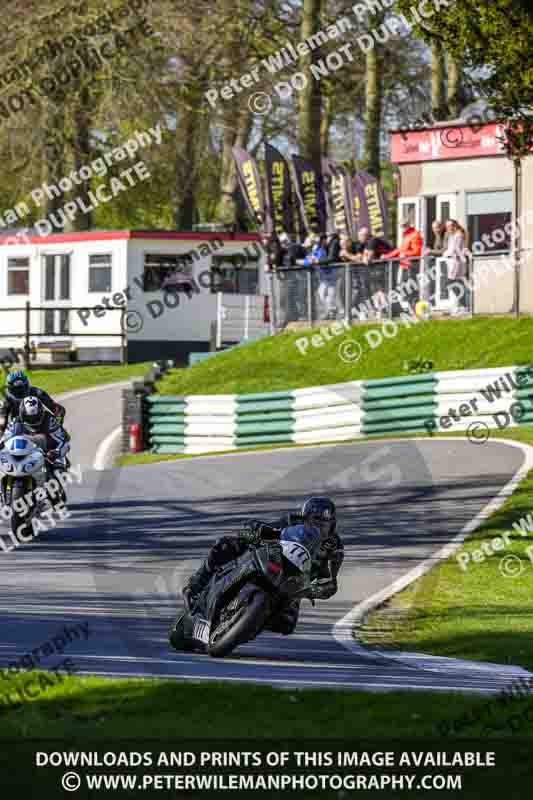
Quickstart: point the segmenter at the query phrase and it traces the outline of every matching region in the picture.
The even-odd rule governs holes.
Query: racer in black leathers
[[[70,436],[59,423],[56,417],[51,415],[37,396],[29,395],[20,403],[18,416],[9,422],[0,441],[0,450],[4,447],[5,442],[10,438],[17,435],[23,435],[35,443],[46,455],[48,470],[53,478],[55,472],[67,470],[70,465],[67,455],[70,449]]]
[[[321,545],[314,562],[311,574],[312,579],[321,578],[324,582],[313,588],[313,599],[330,599],[338,590],[337,577],[344,558],[344,548],[341,540],[336,531],[336,512],[334,503],[327,497],[312,497],[305,502],[300,512],[284,514],[280,519],[269,523],[254,519],[247,522],[243,531],[238,536],[226,536],[219,539],[210,550],[206,559],[199,569],[193,574],[183,592],[186,607],[189,612],[194,606],[201,592],[208,584],[215,570],[245,553],[247,549],[263,540],[279,540],[282,531],[289,526],[300,524],[309,525],[319,529],[321,536]],[[300,600],[294,599],[269,621],[268,628],[273,631],[287,635],[294,631],[298,620]]]
[[[23,371],[15,371],[8,374],[5,387],[5,396],[0,399],[0,438],[1,438],[10,420],[15,420],[19,414],[20,404],[23,399],[30,396],[38,398],[42,403],[48,413],[52,416],[56,418],[60,426],[62,426],[66,413],[65,408],[60,404],[56,402],[43,390],[37,387],[31,386],[27,377]]]

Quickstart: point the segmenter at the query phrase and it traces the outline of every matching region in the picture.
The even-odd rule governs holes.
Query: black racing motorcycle
[[[292,600],[307,597],[314,606],[313,587],[330,579],[310,579],[313,555],[320,544],[320,535],[311,542],[309,532],[302,524],[285,529],[278,542],[262,542],[252,547],[244,554],[215,572],[208,586],[200,595],[194,609],[181,613],[170,632],[169,639],[172,648],[181,651],[203,651],[214,657],[223,657],[228,655],[238,646],[256,638],[280,609]]]

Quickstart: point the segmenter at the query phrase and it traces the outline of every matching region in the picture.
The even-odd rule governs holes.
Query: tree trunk
[[[201,144],[204,140],[206,122],[205,117],[199,110],[203,101],[202,87],[199,85],[188,91],[185,97],[179,94],[176,107],[177,118],[181,121],[176,127],[176,199],[175,221],[176,229],[191,230],[197,219],[197,205],[196,198],[198,186],[200,161],[203,156]]]
[[[238,211],[235,194],[237,189],[238,181],[232,151],[233,146],[238,146],[246,148],[251,127],[252,118],[248,108],[243,108],[240,113],[237,120],[231,120],[227,115],[223,143],[220,189],[221,195],[216,214],[217,220],[227,224],[236,224]]]
[[[320,82],[313,77],[310,68],[312,64],[317,63],[320,59],[320,49],[316,48],[300,58],[300,69],[307,79],[305,86],[298,95],[299,108],[298,125],[298,141],[301,155],[310,158],[317,170],[321,170],[321,133],[322,99]],[[301,41],[305,41],[321,29],[321,12],[322,0],[303,0],[302,6]]]
[[[444,51],[440,42],[433,42],[431,53],[432,57],[431,66],[431,99],[432,113],[435,120],[446,120],[449,116],[449,111],[446,100],[445,73],[445,62]]]
[[[365,121],[366,133],[364,155],[365,166],[368,172],[379,179],[381,170],[380,161],[380,146],[383,91],[383,66],[378,46],[367,51],[366,58],[366,83],[365,106]]]
[[[181,111],[181,125],[176,127],[176,133],[178,138],[177,145],[176,172],[176,183],[177,205],[175,213],[175,224],[177,230],[192,230],[195,216],[195,174],[196,170],[195,155],[195,143],[197,114],[190,108],[185,113]]]
[[[454,119],[460,116],[462,108],[462,70],[459,62],[450,58],[448,60],[448,102],[451,114]]]
[[[58,186],[59,182],[65,175],[65,122],[63,110],[56,109],[51,106],[46,116],[47,120],[46,128],[49,132],[44,146],[45,162],[45,182],[50,186]],[[63,231],[63,226],[54,223],[54,218],[50,218],[51,213],[58,220],[57,212],[66,202],[63,195],[56,196],[51,190],[52,197],[46,196],[44,213],[40,214],[43,218],[48,217],[56,231]]]
[[[74,148],[74,158],[75,170],[79,171],[81,167],[87,166],[91,161],[91,152],[90,131],[91,123],[90,98],[88,89],[84,89],[79,96],[79,106],[76,111],[74,119],[75,129]],[[86,212],[79,209],[73,221],[66,223],[66,230],[84,231],[92,229],[93,213],[91,209]],[[81,179],[79,186],[74,183],[73,190],[74,197],[79,198],[82,208],[90,209],[91,203],[89,196],[90,186],[90,179],[85,180]]]
[[[321,153],[323,156],[327,156],[329,152],[329,136],[331,117],[331,98],[329,94],[324,96],[323,103],[321,123]]]

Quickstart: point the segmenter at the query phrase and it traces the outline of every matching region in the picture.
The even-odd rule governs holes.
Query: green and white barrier
[[[493,369],[431,373],[266,393],[239,395],[186,396],[182,397],[155,395],[147,396],[150,446],[155,453],[200,453],[235,449],[265,444],[333,442],[370,436],[412,432],[463,431],[474,423],[482,423],[489,428],[504,428],[509,425],[533,423],[533,367],[511,367]]]

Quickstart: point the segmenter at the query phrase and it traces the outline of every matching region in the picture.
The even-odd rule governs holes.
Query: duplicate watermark
[[[351,10],[357,21],[345,16],[294,46],[289,42],[282,48],[261,61],[247,73],[225,82],[221,88],[212,88],[203,94],[211,108],[216,108],[220,99],[227,101],[262,82],[263,78],[274,75],[293,65],[297,65],[302,57],[306,57],[315,50],[349,32],[367,25],[369,15],[381,14],[392,6],[396,0],[365,0],[365,3],[355,3]],[[443,7],[449,8],[455,0],[422,0],[410,8],[411,21],[403,14],[390,14],[383,23],[356,38],[356,46],[365,54],[379,44],[385,43],[392,37],[404,37],[413,31],[413,22],[419,24],[432,17]],[[282,101],[289,99],[293,93],[304,90],[309,82],[309,73],[313,79],[318,81],[330,76],[347,64],[355,61],[352,53],[353,41],[329,53],[323,58],[309,65],[309,72],[295,72],[288,80],[276,83],[271,90]],[[267,114],[273,106],[270,94],[265,91],[254,91],[248,98],[248,107],[254,114]],[[261,67],[269,75],[260,76]]]
[[[45,672],[40,671],[38,675],[23,676],[24,672],[37,669],[43,670],[43,661],[55,655],[62,656],[65,650],[72,642],[87,641],[90,635],[89,623],[85,622],[72,625],[66,625],[53,636],[31,650],[8,663],[6,668],[0,670],[0,676],[5,683],[0,683],[0,709],[3,705],[4,710],[17,710],[26,702],[30,702],[38,698],[49,689],[62,682],[64,678],[62,671],[69,676],[78,672],[78,667],[71,658],[64,658],[52,667],[47,667]]]
[[[102,178],[107,176],[112,165],[135,157],[140,148],[162,144],[162,130],[159,124],[144,131],[135,131],[134,135],[118,146],[105,152],[78,170],[74,170],[60,179],[57,183],[43,183],[32,190],[30,196],[35,206],[39,208],[45,200],[57,199],[75,187],[96,177]],[[118,177],[111,177],[109,185],[101,184],[86,195],[92,205],[86,206],[85,197],[78,197],[67,203],[61,208],[36,222],[33,231],[26,227],[4,240],[2,244],[31,244],[30,235],[44,237],[56,231],[68,221],[72,222],[79,213],[89,213],[97,208],[100,204],[110,202],[115,196],[133,186],[137,183],[130,173],[135,172],[140,182],[147,179],[151,176],[141,159],[133,166],[120,172],[120,178],[128,183],[128,187],[124,185]],[[21,201],[0,216],[0,227],[8,227],[16,225],[33,211],[26,201]],[[111,196],[105,194],[106,189],[111,190]]]
[[[4,505],[0,507],[0,520],[10,523],[15,514],[20,518],[28,517],[32,509],[36,510],[33,517],[27,522],[21,522],[15,532],[9,531],[0,534],[0,548],[5,552],[11,552],[23,544],[28,543],[39,536],[41,532],[46,532],[57,526],[59,522],[66,520],[71,516],[64,502],[60,500],[67,486],[74,482],[75,477],[79,486],[82,482],[83,476],[81,466],[56,472],[56,477],[51,478],[42,485],[28,492],[21,498],[16,499],[11,506]],[[12,543],[10,547],[2,540],[2,536],[8,536]],[[42,508],[46,501],[50,502],[54,501],[53,507],[47,508]]]
[[[478,548],[471,550],[462,549],[455,554],[455,558],[461,570],[466,572],[471,564],[480,564],[496,554],[512,545],[511,537],[513,533],[508,531],[489,540],[481,542]],[[505,577],[516,577],[524,571],[525,567],[521,558],[513,554],[508,554],[499,561],[499,571]],[[513,524],[514,531],[524,538],[528,538],[533,532],[533,516],[529,514]],[[529,545],[525,552],[529,559],[533,564],[533,545]]]

